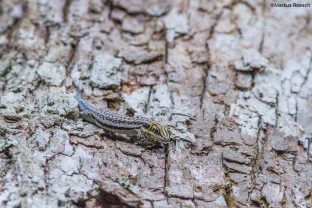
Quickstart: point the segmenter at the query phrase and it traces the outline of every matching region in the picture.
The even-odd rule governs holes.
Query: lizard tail
[[[78,86],[76,89],[76,99],[79,100],[77,101],[82,100],[82,92],[79,88]]]
[[[96,108],[91,104],[89,103],[85,100],[84,99],[82,96],[82,90],[80,90],[77,86],[76,91],[76,99],[78,102],[78,106],[80,110],[80,111],[89,110],[93,110]]]

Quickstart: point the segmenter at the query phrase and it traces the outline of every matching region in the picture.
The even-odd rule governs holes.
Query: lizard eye
[[[159,134],[160,133],[159,129],[155,128],[157,129],[155,129],[152,131],[156,134]]]

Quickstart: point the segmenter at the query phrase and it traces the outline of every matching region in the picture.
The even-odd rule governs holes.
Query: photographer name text
[[[271,3],[271,7],[292,7],[296,8],[305,7],[311,7],[311,4],[309,3],[282,3],[274,2],[276,3]]]

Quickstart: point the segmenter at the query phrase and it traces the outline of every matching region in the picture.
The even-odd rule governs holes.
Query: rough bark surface
[[[52,0],[1,0],[0,6],[0,207],[275,207],[312,207],[312,150],[307,139],[312,129],[312,8],[273,8],[270,1],[147,0]],[[168,124],[174,132],[174,139],[167,148],[162,147],[153,149],[110,136],[101,129],[79,118],[74,85],[83,87],[85,97],[97,106],[106,106],[114,110],[130,114],[143,115]]]

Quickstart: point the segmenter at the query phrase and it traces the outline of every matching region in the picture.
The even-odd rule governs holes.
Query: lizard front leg
[[[149,148],[149,149],[153,149],[159,146],[159,144],[147,138],[147,137],[143,132],[142,130],[139,130],[137,134],[137,140],[136,144],[137,143]]]

